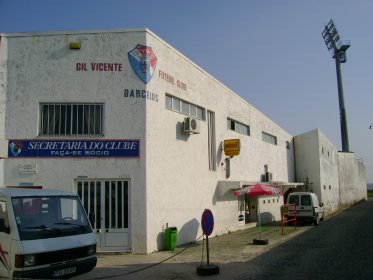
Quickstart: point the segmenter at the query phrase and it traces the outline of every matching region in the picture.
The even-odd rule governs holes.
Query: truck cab
[[[289,194],[287,204],[296,204],[296,207],[292,206],[289,206],[289,212],[296,210],[296,217],[298,221],[303,221],[317,225],[324,219],[324,214],[323,203],[319,203],[318,197],[315,193],[307,192],[296,192]],[[287,216],[293,219],[293,213]]]
[[[41,279],[64,278],[89,272],[95,267],[97,262],[96,251],[96,239],[83,207],[77,194],[63,191],[14,188],[0,188],[0,278],[36,278]]]

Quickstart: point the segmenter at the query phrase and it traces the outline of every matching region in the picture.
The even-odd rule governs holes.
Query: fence
[[[284,225],[288,223],[294,222],[294,229],[296,230],[297,219],[296,216],[297,213],[296,208],[297,205],[295,204],[283,204],[285,205],[281,206],[281,231],[283,236],[284,233],[283,228],[284,230]],[[290,205],[291,209],[290,211],[289,207]]]

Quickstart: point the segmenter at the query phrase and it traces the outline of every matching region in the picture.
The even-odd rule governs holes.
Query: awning
[[[302,186],[305,184],[302,182],[272,182],[275,184],[272,186],[281,186],[282,190],[283,194],[284,193],[288,190],[292,188],[297,188],[298,186]]]

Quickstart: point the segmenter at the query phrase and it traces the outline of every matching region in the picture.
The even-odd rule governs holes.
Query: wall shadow
[[[177,228],[177,234],[176,245],[178,245],[182,243],[186,243],[186,240],[197,240],[197,236],[200,225],[200,224],[195,217],[193,219],[185,223],[181,228]],[[165,249],[165,233],[166,232],[162,231],[158,233],[156,241],[157,243],[157,250],[160,251]]]
[[[178,232],[177,241],[180,240],[184,240],[183,244],[184,242],[185,244],[185,240],[197,240],[198,236],[197,236],[199,228],[200,228],[200,222],[195,218],[193,218],[182,226]],[[176,243],[179,244],[179,242]]]
[[[176,139],[182,141],[186,142],[189,139],[190,135],[183,132],[184,130],[184,123],[182,122],[177,122],[176,125],[175,129],[176,135]]]
[[[262,225],[269,224],[276,221],[273,215],[271,214],[273,213],[267,212],[261,212],[260,215],[261,223]]]

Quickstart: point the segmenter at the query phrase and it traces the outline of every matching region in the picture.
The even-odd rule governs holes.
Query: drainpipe
[[[296,158],[295,143],[295,137],[293,137],[293,144],[292,142],[293,150],[293,161],[294,165],[293,168],[294,174],[294,178],[295,182],[299,181],[297,179],[297,175],[296,171],[297,173],[296,164]]]

